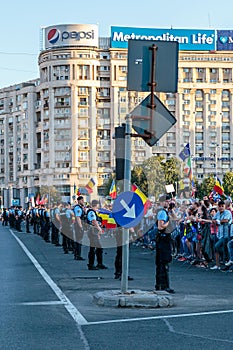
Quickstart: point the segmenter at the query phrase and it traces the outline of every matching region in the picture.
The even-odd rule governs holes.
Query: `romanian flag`
[[[98,216],[101,217],[102,221],[102,226],[106,228],[116,228],[117,226],[117,225],[113,217],[112,212],[107,209],[103,208],[100,208],[98,211]]]
[[[113,179],[109,192],[109,194],[112,199],[116,199],[117,194],[115,182]]]
[[[142,192],[136,184],[133,184],[132,187],[132,191],[136,193],[141,199],[143,203],[144,207],[144,212],[145,214],[151,205],[151,203],[147,196]]]
[[[117,227],[117,225],[115,219],[113,217],[112,213],[110,213],[107,221],[106,228],[111,228],[113,229]]]
[[[95,186],[95,182],[93,178],[91,178],[88,182],[86,186],[85,187],[89,194],[93,192],[93,187]]]
[[[224,189],[219,178],[216,177],[216,180],[213,190],[220,195],[223,195],[224,193]]]

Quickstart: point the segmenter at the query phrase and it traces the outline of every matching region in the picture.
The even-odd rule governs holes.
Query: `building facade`
[[[146,97],[147,93],[127,91],[127,48],[115,47],[111,43],[111,38],[98,38],[98,27],[91,25],[68,25],[45,28],[44,43],[38,59],[40,75],[38,79],[4,88],[0,90],[0,140],[1,144],[0,163],[1,167],[0,182],[2,205],[9,206],[17,199],[22,206],[42,186],[55,186],[64,198],[68,198],[74,194],[75,188],[84,188],[91,177],[95,182],[93,197],[102,193],[104,181],[110,177],[115,169],[114,128],[125,122],[125,116]],[[179,50],[179,73],[177,93],[158,93],[158,97],[177,119],[177,123],[161,138],[156,146],[150,147],[140,138],[132,138],[132,164],[140,164],[151,155],[162,155],[166,158],[177,157],[185,144],[190,143],[193,161],[193,174],[200,180],[211,173],[220,175],[233,169],[233,143],[231,143],[233,130],[232,110],[233,106],[233,51],[207,50],[201,51]]]

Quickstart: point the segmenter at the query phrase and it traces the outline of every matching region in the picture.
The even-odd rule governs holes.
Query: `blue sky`
[[[233,29],[233,22],[232,18],[233,8],[233,0],[226,0],[221,2],[218,0],[197,0],[193,1],[181,0],[169,0],[165,1],[149,0],[138,1],[126,0],[109,1],[111,0],[67,1],[56,0],[58,1],[41,0],[37,2],[25,0],[4,1],[1,5],[0,38],[0,88],[39,77],[37,62],[40,46],[39,37],[40,27],[44,26],[67,23],[99,24],[99,32],[100,36],[110,36],[110,26],[124,26],[156,28],[191,28],[204,29],[208,28],[221,29]]]

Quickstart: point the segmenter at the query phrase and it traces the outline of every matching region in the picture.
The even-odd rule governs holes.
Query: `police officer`
[[[84,204],[84,200],[83,196],[78,196],[77,198],[77,202],[78,202],[73,208],[73,210],[75,218],[75,223],[74,227],[75,233],[74,252],[74,259],[77,260],[86,260],[81,256],[82,238],[83,240],[84,230],[84,226],[83,228],[84,223],[85,209]]]
[[[68,254],[68,253],[70,246],[70,241],[73,236],[72,227],[72,218],[73,212],[72,212],[70,204],[66,202],[63,202],[62,204],[62,208],[60,214],[61,225],[62,243],[64,254]]]
[[[88,237],[90,241],[90,248],[88,256],[88,269],[90,270],[107,269],[107,268],[103,263],[103,249],[101,245],[100,238],[101,233],[102,235],[102,231],[99,220],[98,219],[97,211],[99,203],[97,200],[92,200],[91,207],[91,208],[87,210],[87,223],[90,225],[88,231]],[[97,264],[96,266],[94,265],[95,259],[95,255],[97,259]]]
[[[44,235],[43,237],[46,242],[50,242],[49,236],[50,232],[50,211],[45,206],[45,209],[43,213],[44,217]]]
[[[156,285],[155,287],[156,291],[162,290],[171,293],[175,293],[175,291],[169,287],[169,264],[172,260],[171,249],[171,237],[170,233],[166,232],[166,228],[168,227],[169,223],[169,215],[167,210],[169,202],[169,196],[163,195],[159,198],[160,205],[160,209],[157,214],[158,226],[158,232],[156,238]]]

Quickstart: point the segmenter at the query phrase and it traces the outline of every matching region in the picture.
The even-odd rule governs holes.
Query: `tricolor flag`
[[[39,193],[38,192],[36,199],[35,203],[37,204],[35,205],[39,205],[40,203],[41,198]]]
[[[223,195],[224,193],[224,189],[220,180],[217,176],[216,179],[216,180],[213,190],[220,195]]]
[[[115,180],[113,179],[109,192],[109,194],[112,199],[116,199],[117,193],[116,189]]]
[[[142,192],[136,184],[133,184],[132,187],[132,191],[136,193],[141,199],[144,206],[144,212],[145,214],[151,205],[151,203],[147,196]]]
[[[192,169],[191,157],[188,157],[186,163],[184,167],[184,173],[187,174],[187,175],[191,182],[193,178]]]
[[[87,190],[89,194],[93,192],[93,187],[95,186],[95,182],[93,178],[91,178],[85,187]]]

